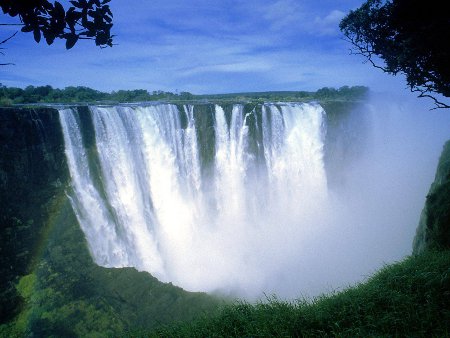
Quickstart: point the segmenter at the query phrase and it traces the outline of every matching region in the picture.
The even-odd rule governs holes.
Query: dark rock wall
[[[45,225],[52,199],[58,192],[65,188],[68,182],[68,173],[64,151],[64,144],[57,110],[49,108],[0,108],[0,244],[0,295],[1,299],[0,312],[0,323],[5,321],[14,316],[20,304],[14,285],[18,276],[27,274],[36,262],[35,257],[38,253],[40,242],[45,233]]]
[[[347,169],[349,165],[355,161],[358,161],[365,152],[369,142],[370,134],[370,123],[368,119],[368,106],[362,102],[342,101],[328,101],[321,104],[326,112],[326,120],[327,130],[324,147],[324,161],[329,189],[334,189],[345,185],[347,178]]]

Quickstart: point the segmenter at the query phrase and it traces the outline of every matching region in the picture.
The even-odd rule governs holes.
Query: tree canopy
[[[97,46],[103,47],[112,46],[112,42],[113,36],[110,31],[113,25],[112,20],[113,15],[108,4],[111,0],[83,0],[69,1],[73,5],[66,10],[60,2],[56,1],[37,0],[33,1],[25,0],[0,0],[0,6],[4,14],[19,18],[22,26],[21,32],[33,32],[34,39],[38,44],[43,37],[49,45],[53,43],[56,38],[66,40],[66,48],[70,49],[81,39],[86,39],[93,40]],[[7,42],[8,38],[1,43]]]
[[[337,89],[328,87],[321,88],[315,92],[298,91],[284,92],[266,92],[222,94],[211,94],[197,95],[187,92],[174,93],[158,90],[151,92],[143,89],[127,90],[119,90],[108,93],[82,86],[70,86],[63,89],[54,88],[50,85],[42,86],[28,86],[24,88],[10,87],[5,86],[0,83],[0,106],[7,106],[15,104],[42,103],[75,103],[98,102],[110,103],[123,102],[168,101],[172,101],[176,102],[198,100],[198,101],[207,100],[243,102],[257,102],[261,103],[269,101],[273,102],[282,101],[304,101],[317,100],[321,102],[330,101],[357,101],[364,100],[368,91],[368,87],[358,86],[349,87],[344,86]]]
[[[407,83],[411,91],[419,93],[419,97],[429,97],[433,99],[437,108],[450,108],[450,106],[438,99],[436,94],[440,94],[446,97],[450,97],[450,44],[450,17],[443,0],[430,0],[426,2],[419,0],[368,0],[359,8],[349,13],[340,23],[340,28],[348,40],[352,43],[357,54],[361,54],[374,66],[394,75],[401,73],[405,73]],[[382,60],[381,65],[378,59]]]

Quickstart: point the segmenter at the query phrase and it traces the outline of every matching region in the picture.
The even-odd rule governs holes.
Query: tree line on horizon
[[[141,89],[131,90],[120,90],[107,93],[83,86],[68,86],[63,89],[55,88],[49,85],[43,86],[34,86],[30,85],[24,88],[12,87],[8,87],[0,84],[0,105],[24,104],[33,103],[68,103],[99,102],[109,101],[118,102],[132,102],[166,100],[180,99],[185,100],[191,99],[192,95],[188,92],[174,93],[162,91],[154,91],[150,93],[146,90]]]
[[[49,85],[43,86],[34,86],[30,85],[24,88],[14,87],[10,87],[0,84],[0,106],[9,106],[15,104],[56,103],[71,103],[118,102],[122,103],[127,102],[164,101],[179,101],[202,100],[212,99],[213,100],[231,100],[244,101],[248,100],[252,101],[263,100],[284,100],[288,101],[303,100],[359,100],[364,98],[370,88],[363,86],[343,86],[337,89],[330,87],[324,87],[314,92],[302,91],[279,91],[244,93],[197,95],[187,92],[174,93],[158,90],[150,92],[143,89],[113,91],[110,93],[100,91],[84,86],[68,86],[63,89],[55,88]]]

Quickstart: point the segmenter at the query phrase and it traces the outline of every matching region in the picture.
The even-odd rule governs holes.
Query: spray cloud
[[[388,104],[380,110],[381,103],[375,100],[367,108],[368,131],[363,154],[345,164],[342,185],[329,188],[324,163],[324,149],[327,129],[325,111],[318,104],[264,104],[260,110],[246,111],[241,104],[227,110],[217,105],[213,108],[212,124],[208,126],[214,136],[206,139],[198,137],[203,128],[193,106],[155,105],[143,107],[91,107],[91,117],[95,132],[96,155],[92,158],[83,146],[82,126],[75,110],[61,110],[60,114],[73,186],[72,203],[95,261],[100,265],[110,267],[133,266],[192,291],[229,292],[250,298],[273,293],[290,298],[302,295],[313,295],[347,285],[361,279],[383,264],[401,258],[409,252],[418,218],[444,140],[449,134],[449,118],[440,113],[405,111],[405,105],[398,107]],[[206,158],[204,148],[210,147],[214,156]],[[92,172],[93,160],[100,164],[98,172]]]

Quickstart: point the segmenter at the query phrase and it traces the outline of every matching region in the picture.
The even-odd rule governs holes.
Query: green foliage
[[[194,95],[187,92],[183,92],[176,94],[170,92],[156,91],[150,93],[146,90],[141,89],[133,90],[124,90],[114,91],[110,93],[101,92],[84,86],[70,86],[63,89],[53,88],[49,85],[45,86],[27,86],[25,89],[13,87],[7,87],[0,84],[0,106],[9,106],[13,104],[44,103],[95,103],[102,102],[106,103],[129,102],[139,102],[165,100],[166,101],[185,101],[195,99]]]
[[[66,48],[69,49],[73,47],[79,39],[87,39],[94,40],[96,45],[101,47],[112,46],[112,36],[110,33],[112,26],[112,12],[107,4],[111,0],[87,0],[69,1],[73,5],[66,11],[59,1],[50,2],[45,0],[35,1],[20,0],[12,1],[0,0],[0,6],[4,14],[14,17],[18,16],[23,26],[21,32],[33,32],[34,39],[38,44],[43,36],[49,46],[57,38],[66,40]]]
[[[446,250],[450,249],[450,141],[447,141],[444,147],[440,157],[434,181],[431,186],[423,209],[421,214],[419,223],[413,243],[413,254],[419,254],[426,250],[432,249],[436,250]]]
[[[366,98],[368,93],[368,88],[363,86],[355,86],[351,87],[347,86],[343,86],[338,89],[326,87],[319,89],[314,95],[315,100],[332,100],[351,101],[355,101],[362,100]]]
[[[210,100],[222,102],[262,103],[267,102],[304,102],[316,100],[321,101],[331,100],[352,101],[365,99],[368,93],[368,88],[363,86],[354,86],[352,87],[344,86],[338,89],[325,87],[314,92],[300,91],[278,91],[247,93],[220,94],[208,95],[200,95],[194,96],[195,99],[200,100]]]
[[[424,214],[421,218],[424,217],[423,229],[419,226],[418,232],[424,232],[415,238],[414,252],[420,251],[416,242],[425,241],[424,246],[425,249],[450,249],[450,141],[447,141],[440,157],[435,179],[431,187],[425,203]]]
[[[47,221],[53,225],[41,260],[32,274],[20,278],[17,288],[24,302],[21,313],[15,318],[14,322],[1,326],[0,329],[9,334],[16,332],[39,337],[104,337],[115,336],[132,329],[148,329],[173,322],[190,320],[203,313],[214,313],[221,301],[211,296],[201,293],[190,293],[172,285],[163,283],[145,272],[139,272],[132,268],[110,269],[99,267],[92,260],[87,248],[87,244],[66,196],[62,193],[58,207]]]
[[[431,94],[438,93],[450,98],[450,68],[447,63],[450,58],[450,45],[445,41],[450,41],[450,22],[442,0],[432,0],[425,3],[419,0],[368,0],[358,9],[350,12],[340,23],[340,28],[344,34],[354,46],[357,54],[361,54],[376,67],[390,74],[405,73],[407,82],[411,90],[419,93],[419,97],[429,97],[435,100],[437,108],[450,108],[448,104],[439,101]],[[377,57],[384,61],[384,65],[378,64]]]
[[[0,102],[6,102],[6,105],[32,103],[67,103],[90,102],[105,100],[108,94],[86,87],[80,86],[76,87],[70,86],[63,89],[55,89],[48,85],[46,86],[28,86],[24,89],[20,88],[0,86]]]
[[[21,276],[28,275],[33,272],[34,267],[39,261],[34,258],[41,250],[47,230],[45,225],[49,211],[53,209],[55,195],[64,188],[64,183],[68,177],[62,136],[57,110],[42,108],[38,112],[31,109],[6,108],[0,110],[1,121],[0,128],[0,201],[1,208],[0,217],[0,241],[1,245],[0,268],[0,323],[10,320],[20,310],[21,298],[15,287]]]
[[[274,336],[281,337],[322,337],[326,336],[353,337],[409,337],[448,336],[450,330],[450,251],[445,252],[430,252],[420,256],[407,258],[402,262],[385,267],[366,282],[338,293],[309,300],[304,299],[293,302],[280,301],[274,298],[253,305],[245,302],[238,302],[230,306],[225,306],[218,315],[210,317],[206,316],[190,323],[162,328],[147,334],[147,336],[176,337],[264,337]]]
[[[427,196],[427,201],[426,201],[428,213],[428,226],[430,230],[430,247],[437,249],[446,249],[450,248],[450,180],[448,180],[433,192]]]
[[[32,274],[24,276],[21,278],[17,286],[17,289],[19,293],[23,298],[28,299],[32,296],[35,287],[36,281],[36,276],[33,272]]]
[[[316,100],[323,102],[332,100],[336,101],[357,101],[366,99],[368,91],[368,87],[358,86],[351,87],[345,86],[338,89],[325,87],[315,92],[307,92],[303,91],[293,92],[272,92],[225,94],[203,95],[195,95],[188,92],[175,93],[160,91],[154,91],[150,93],[146,90],[141,89],[131,90],[120,90],[109,93],[102,92],[86,87],[80,86],[76,87],[70,86],[63,89],[55,89],[50,86],[28,86],[24,89],[12,87],[7,87],[0,84],[0,105],[4,105],[34,103],[82,103],[101,102],[105,103],[130,102],[163,101],[178,103],[188,103],[194,101],[200,102],[211,101],[224,104],[232,102],[252,103],[277,102],[303,102]]]

